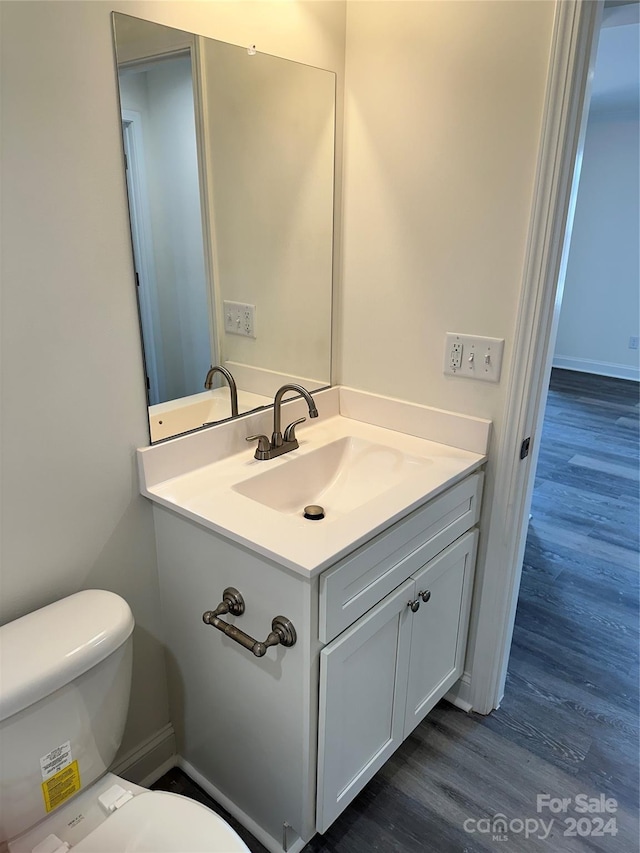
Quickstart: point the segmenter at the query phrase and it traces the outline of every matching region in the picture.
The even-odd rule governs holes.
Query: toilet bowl
[[[10,853],[152,853],[249,853],[245,844],[221,817],[188,797],[161,791],[149,791],[107,771],[121,743],[128,705],[131,677],[133,617],[127,603],[114,593],[90,589],[65,598],[0,628],[0,659],[2,663],[2,692],[0,696],[0,842],[6,842]]]

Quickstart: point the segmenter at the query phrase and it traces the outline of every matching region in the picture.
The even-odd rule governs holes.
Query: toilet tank
[[[133,616],[127,603],[115,593],[86,589],[25,616],[0,628],[0,842],[14,837],[46,817],[80,790],[89,786],[107,770],[121,743],[127,713],[131,680]]]

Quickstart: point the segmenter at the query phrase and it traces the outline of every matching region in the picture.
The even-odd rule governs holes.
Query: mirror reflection
[[[143,345],[152,442],[207,425],[272,403],[276,389],[292,381],[314,391],[330,383],[335,77],[333,73],[116,13],[113,18],[132,240]]]

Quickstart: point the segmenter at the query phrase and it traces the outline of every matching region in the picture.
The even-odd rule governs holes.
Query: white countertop
[[[257,431],[270,434],[271,412],[262,412],[138,452],[141,478],[141,492],[151,500],[306,577],[312,577],[396,521],[467,476],[485,463],[491,422],[346,389],[332,388],[314,395],[321,417],[298,428],[299,449],[270,461],[258,461],[253,458],[253,445],[245,444],[244,437]],[[305,520],[300,507],[290,512],[274,509],[235,490],[234,486],[268,470],[275,471],[327,444],[347,437],[384,446],[425,461],[394,485],[342,513],[329,514],[321,521]],[[297,399],[283,406],[282,425],[307,412],[303,401]],[[434,441],[424,436],[431,432],[440,436],[454,434],[457,442],[470,449]],[[397,429],[392,430],[376,424],[377,412],[392,420]]]

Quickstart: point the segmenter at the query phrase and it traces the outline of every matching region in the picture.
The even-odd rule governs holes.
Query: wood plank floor
[[[638,590],[639,505],[638,429],[640,410],[637,383],[554,370],[548,400],[505,697],[500,709],[488,716],[465,713],[440,702],[324,836],[315,836],[304,853],[364,853],[370,851],[432,853],[603,851],[638,852]],[[578,794],[616,799],[615,814],[576,813],[574,800]],[[213,803],[176,769],[157,785]],[[566,813],[536,812],[537,794],[572,799]],[[502,840],[493,839],[478,822],[501,813],[512,825]],[[615,818],[617,835],[592,833],[604,828],[598,817]],[[240,827],[239,831],[254,853],[265,849]],[[583,818],[579,825],[565,824],[565,820]],[[565,835],[574,828],[586,835]]]

